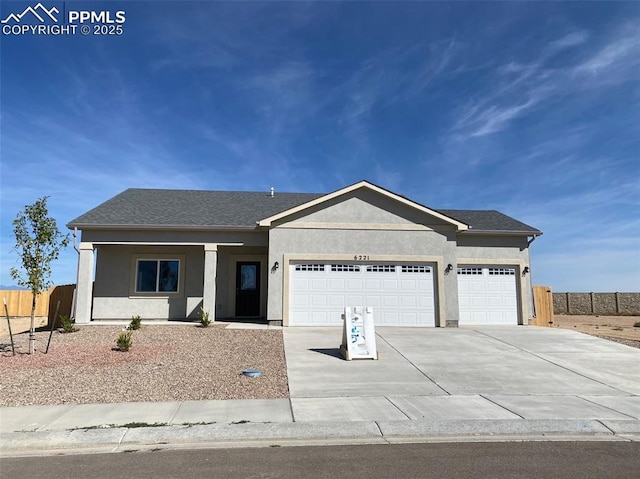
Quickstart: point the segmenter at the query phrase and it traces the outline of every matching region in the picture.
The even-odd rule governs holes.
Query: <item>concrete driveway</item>
[[[448,329],[406,328],[380,328],[376,329],[379,360],[344,361],[338,352],[342,334],[340,328],[284,328],[284,336],[292,410],[295,421],[364,421],[486,419],[579,419],[624,420],[640,419],[640,350],[568,330],[528,327],[483,327]]]

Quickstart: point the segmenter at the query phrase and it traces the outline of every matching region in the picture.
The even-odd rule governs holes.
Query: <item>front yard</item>
[[[142,328],[133,332],[133,344],[128,352],[117,352],[115,340],[122,328],[118,326],[83,326],[78,332],[63,334],[55,331],[48,354],[44,354],[49,334],[48,330],[37,332],[36,354],[28,356],[28,333],[14,334],[17,352],[12,357],[9,336],[0,335],[0,406],[41,405],[80,403],[150,402],[225,399],[271,399],[288,397],[288,387],[283,345],[282,332],[275,330],[225,329],[225,325],[217,324],[205,329],[196,325],[148,326],[143,324]],[[244,369],[259,369],[262,373],[262,377],[252,378],[241,375]]]

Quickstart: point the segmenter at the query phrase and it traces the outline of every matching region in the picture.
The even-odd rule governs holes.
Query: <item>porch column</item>
[[[215,321],[216,311],[216,286],[217,264],[217,244],[204,244],[204,270],[203,293],[203,303],[202,307],[205,312],[209,312],[209,318],[212,322]]]
[[[93,243],[81,242],[79,248],[78,269],[77,273],[76,296],[75,322],[78,324],[88,324],[91,320],[93,284],[94,254]]]

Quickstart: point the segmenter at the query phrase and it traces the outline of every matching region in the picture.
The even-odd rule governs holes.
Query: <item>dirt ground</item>
[[[555,315],[553,327],[557,327],[565,329],[569,329],[608,339],[615,340],[636,347],[640,347],[640,320],[640,316],[598,316],[576,315]],[[634,324],[639,324],[634,328]]]
[[[18,334],[24,332],[29,331],[30,327],[30,317],[10,317],[11,326],[11,330],[13,334]],[[8,326],[6,316],[2,316],[0,319],[0,336],[9,335]],[[48,317],[35,317],[35,328],[41,328],[46,326],[48,322]]]

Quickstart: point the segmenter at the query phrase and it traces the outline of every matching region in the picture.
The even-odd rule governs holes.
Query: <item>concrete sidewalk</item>
[[[341,330],[334,328],[285,328],[284,337],[291,399],[167,402],[13,407],[0,409],[0,455],[10,455],[131,450],[174,447],[220,447],[301,444],[385,443],[422,441],[557,439],[610,440],[640,440],[640,350],[570,331],[523,327],[436,329],[379,328],[377,335],[380,360],[343,361],[338,352]]]

